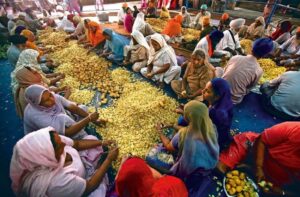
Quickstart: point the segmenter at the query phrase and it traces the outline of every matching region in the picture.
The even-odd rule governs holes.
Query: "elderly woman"
[[[127,32],[131,33],[132,32],[133,22],[134,24],[134,19],[132,13],[132,11],[129,6],[126,10],[126,14],[124,20],[124,27]]]
[[[51,74],[46,74],[41,70],[44,70],[48,68],[44,68],[38,63],[39,55],[38,51],[31,49],[27,49],[23,51],[22,52],[19,57],[18,61],[15,68],[11,74],[11,85],[13,89],[13,92],[15,92],[17,85],[16,77],[16,73],[20,70],[25,67],[29,67],[34,69],[38,72],[39,72],[42,77],[43,82],[48,85],[55,85],[55,83],[64,78],[64,75],[59,73]]]
[[[187,28],[188,28],[190,23],[191,23],[191,18],[190,13],[187,12],[187,8],[184,6],[181,7],[181,11],[180,15],[181,14],[183,18],[182,23],[182,27]]]
[[[112,149],[102,164],[97,167],[100,154],[93,156],[95,169],[91,172],[87,165],[87,159],[92,157],[90,156],[88,158],[81,153],[94,151],[96,149],[98,154],[102,150],[102,146],[107,146],[111,144],[111,141],[88,140],[73,140],[64,136],[58,135],[52,127],[47,127],[40,130],[30,133],[17,142],[14,148],[13,154],[10,167],[10,175],[12,182],[12,188],[16,196],[47,196],[51,197],[60,196],[64,197],[71,196],[77,197],[84,196],[105,196],[107,189],[107,180],[106,173],[111,163],[118,157],[118,148]]]
[[[149,58],[150,47],[147,42],[143,35],[143,34],[138,31],[133,31],[131,35],[132,39],[132,44],[133,45],[125,46],[124,51],[125,60],[123,61],[124,65],[133,64],[132,69],[136,72],[140,72],[140,71],[143,67],[147,66],[148,56]]]
[[[220,155],[220,161],[217,168],[224,173],[229,170],[234,168],[246,158],[254,158],[252,169],[255,169],[255,174],[257,183],[261,183],[263,181],[271,182],[273,185],[268,192],[264,188],[263,191],[267,192],[268,196],[284,196],[285,194],[288,196],[298,196],[299,190],[298,192],[300,177],[299,178],[300,169],[299,165],[300,159],[300,149],[299,151],[300,143],[300,122],[284,122],[264,130],[261,135],[253,133],[242,133],[234,137],[235,139],[227,150],[224,150]],[[254,157],[249,155],[251,149],[253,149]]]
[[[256,18],[255,22],[250,25],[247,30],[245,38],[248,39],[255,40],[259,38],[261,38],[265,36],[265,22],[263,17],[261,16],[257,18]]]
[[[205,54],[201,49],[194,51],[191,57],[191,61],[189,62],[182,80],[174,80],[171,82],[171,86],[173,90],[179,97],[184,98],[193,99],[201,101],[203,100],[202,94],[202,90],[203,90],[207,82],[209,82],[214,76],[214,67],[210,64],[208,62]]]
[[[60,78],[52,79],[49,84],[47,84],[47,83],[43,81],[43,76],[39,72],[29,65],[24,67],[17,71],[15,77],[17,84],[17,85],[14,89],[15,91],[13,92],[16,109],[17,113],[21,119],[22,117],[23,119],[25,107],[27,106],[27,102],[25,98],[25,89],[31,85],[36,84],[41,85],[45,87],[49,87],[47,86],[53,84]],[[52,85],[49,89],[54,92],[56,93],[60,92],[64,92],[64,98],[68,98],[71,93],[69,87],[65,86],[66,87],[57,88],[53,86]]]
[[[132,30],[135,31],[140,31],[144,36],[145,37],[150,36],[148,35],[153,35],[155,32],[149,24],[145,22],[144,17],[145,17],[144,14],[145,13],[139,12],[134,22]]]
[[[181,128],[170,141],[162,132],[162,127],[158,123],[157,130],[161,140],[166,149],[173,152],[178,152],[178,156],[176,162],[171,169],[171,174],[181,178],[185,183],[189,191],[189,196],[194,197],[203,196],[203,187],[207,187],[207,184],[201,187],[202,183],[207,183],[211,179],[210,175],[212,170],[216,167],[219,157],[219,149],[217,133],[213,124],[209,117],[208,108],[201,102],[192,100],[184,106],[184,118],[188,123],[188,127]]]
[[[9,20],[7,24],[7,28],[9,32],[10,35],[13,35],[14,34],[13,29],[14,29],[16,25],[15,20],[17,19],[15,19],[13,14],[8,14],[7,17]]]
[[[73,17],[73,22],[75,23],[76,27],[75,31],[67,38],[69,39],[75,39],[79,40],[84,39],[85,35],[85,29],[84,22],[81,18],[81,17],[76,15],[76,16]]]
[[[187,197],[188,193],[186,188],[183,182],[178,178],[166,175],[167,176],[162,176],[159,172],[148,166],[145,161],[136,157],[126,159],[121,166],[117,175],[115,183],[116,189],[118,196],[130,196],[135,197],[154,196],[183,197]]]
[[[167,84],[169,84],[172,80],[177,79],[179,79],[181,70],[181,67],[177,65],[177,61],[175,53],[173,49],[168,45],[167,44],[161,34],[155,34],[151,36],[151,41],[150,47],[151,55],[149,59],[147,68],[143,68],[141,69],[141,73],[143,76],[158,82],[160,86],[163,86],[163,81]]]
[[[27,134],[36,130],[43,128],[47,126],[52,126],[59,134],[64,135],[73,139],[81,139],[87,136],[87,133],[83,130],[85,126],[92,122],[98,125],[102,124],[104,122],[102,120],[98,120],[99,114],[95,112],[90,114],[85,111],[87,107],[83,106],[77,106],[77,104],[68,100],[61,96],[50,91],[46,88],[42,86],[38,85],[31,85],[26,89],[25,94],[25,99],[27,100],[28,104],[24,112],[24,133]]]
[[[124,57],[124,47],[127,45],[129,45],[129,40],[123,36],[117,34],[110,29],[105,29],[103,32],[103,34],[106,39],[106,41],[103,54],[102,55],[103,57],[107,57],[108,60],[117,62],[119,63],[123,61]]]
[[[218,142],[221,150],[228,146],[232,139],[230,134],[230,130],[232,122],[233,114],[233,104],[231,98],[230,88],[228,82],[221,78],[215,78],[207,83],[205,87],[202,92],[203,92],[203,96],[204,102],[208,105],[209,111],[209,115],[212,121],[216,127],[218,132]],[[178,120],[177,126],[175,123],[174,128],[176,129],[181,128],[188,125],[186,121],[183,116],[180,116]],[[182,106],[176,109],[176,113],[182,114],[183,112]]]

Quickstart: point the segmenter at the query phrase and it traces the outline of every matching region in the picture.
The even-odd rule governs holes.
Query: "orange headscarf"
[[[296,32],[299,33],[300,33],[300,27],[298,27]]]
[[[116,185],[116,190],[119,196],[142,197],[187,197],[188,193],[186,188],[183,182],[179,179],[175,177],[169,176],[165,176],[161,178],[157,179],[154,178],[152,173],[145,161],[139,158],[131,158],[125,161],[121,167],[115,183]]]
[[[203,19],[202,23],[204,24],[202,25],[209,25],[210,23],[210,17],[208,16],[204,16]]]
[[[43,55],[43,51],[42,51],[37,47],[35,43],[34,44],[35,38],[33,32],[29,31],[31,30],[24,29],[21,33],[20,35],[21,35],[27,38],[26,44],[26,48],[29,49],[33,49],[39,52],[39,56],[42,56]]]
[[[104,41],[105,39],[104,35],[102,34],[102,30],[100,26],[97,22],[92,21],[91,20],[88,24],[89,27],[94,27],[96,28],[96,32],[94,34],[89,28],[88,32],[88,39],[91,45],[95,47],[96,46],[100,43]]]
[[[165,28],[162,32],[162,34],[165,34],[171,37],[177,36],[181,34],[181,24],[183,19],[182,15],[178,15],[176,16],[172,19],[169,20]]]

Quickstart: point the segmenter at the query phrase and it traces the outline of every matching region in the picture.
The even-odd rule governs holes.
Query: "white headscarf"
[[[245,23],[245,19],[241,18],[237,18],[239,19],[232,20],[229,25],[230,27],[234,29],[241,28]]]
[[[139,31],[145,27],[146,23],[144,20],[144,13],[140,12],[141,13],[138,13],[133,25],[132,31],[136,30]]]
[[[37,59],[39,55],[39,52],[35,50],[31,49],[25,49],[25,50],[21,52],[19,57],[18,61],[14,70],[11,74],[11,85],[13,89],[14,90],[15,90],[18,84],[17,80],[16,79],[16,73],[20,70],[26,66],[29,67],[33,68],[38,71],[41,71],[41,68],[39,64],[38,63]]]
[[[141,32],[139,31],[134,30],[131,34],[138,43],[139,44],[142,46],[143,46],[148,50],[146,51],[150,51],[150,47],[147,42],[145,38]]]
[[[161,34],[156,33],[151,36],[151,40],[153,40],[157,42],[161,47],[162,48],[158,51],[155,51],[155,50],[151,43],[150,46],[150,54],[151,54],[148,61],[148,64],[150,64],[155,60],[160,58],[160,57],[166,53],[168,54],[171,60],[171,67],[173,66],[177,66],[177,60],[175,52],[172,47],[171,47],[167,44],[165,40]]]
[[[75,28],[72,22],[67,19],[67,16],[63,16],[65,17],[59,22],[57,29],[58,30],[63,31],[61,30],[68,32],[74,32],[75,30]]]
[[[17,143],[14,148],[11,162],[10,167],[10,175],[12,182],[12,188],[16,196],[47,196],[46,194],[48,187],[51,182],[52,178],[62,170],[65,162],[66,152],[64,151],[60,158],[58,162],[55,156],[55,152],[51,141],[49,131],[54,131],[53,127],[47,127],[31,133],[25,136],[20,140]],[[75,169],[70,169],[68,170],[72,171]]]
[[[16,17],[12,14],[8,14],[7,17],[9,20],[12,20]]]

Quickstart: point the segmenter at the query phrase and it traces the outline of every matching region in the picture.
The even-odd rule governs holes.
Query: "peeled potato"
[[[250,197],[250,194],[247,192],[243,192],[244,197]]]
[[[233,187],[236,187],[236,182],[235,184],[234,180],[229,180],[229,184]]]
[[[232,173],[232,175],[237,176],[239,175],[239,171],[237,170],[233,170]]]
[[[231,173],[227,173],[226,176],[228,178],[232,178],[232,174]]]
[[[239,197],[243,197],[245,196],[241,193],[240,193],[236,196]]]
[[[239,185],[241,184],[241,180],[239,179],[234,179],[236,184]]]
[[[241,186],[237,186],[236,189],[237,192],[241,192],[243,189],[243,187]]]
[[[235,195],[236,193],[236,189],[235,188],[231,188],[229,191],[230,196],[231,195]]]
[[[245,179],[245,173],[241,172],[239,176],[240,179]]]
[[[227,191],[231,189],[231,185],[230,184],[226,184],[225,186]]]

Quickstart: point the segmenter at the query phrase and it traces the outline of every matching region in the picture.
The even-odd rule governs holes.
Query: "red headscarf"
[[[171,37],[180,35],[181,33],[181,24],[183,19],[182,15],[178,15],[176,16],[172,19],[169,20],[165,28],[165,29],[160,33],[165,34]]]
[[[116,180],[116,191],[120,197],[187,197],[188,195],[186,188],[184,184],[180,179],[173,177],[169,176],[165,176],[157,180],[154,178],[152,173],[145,161],[139,158],[131,158],[124,162],[120,170]]]
[[[282,35],[282,34],[290,31],[292,27],[292,25],[290,21],[283,21],[280,25],[275,31],[276,32],[273,32],[271,36],[272,40],[275,40]]]
[[[77,24],[74,22],[73,17],[76,15],[72,14],[68,14],[70,15],[67,15],[67,19],[73,23],[74,27],[77,27]]]
[[[89,28],[88,33],[88,39],[92,46],[97,46],[97,45],[105,40],[105,38],[102,33],[101,27],[100,26],[97,22],[91,21],[89,22],[88,23]],[[90,27],[92,27],[96,28],[96,32],[95,33],[90,30]]]

